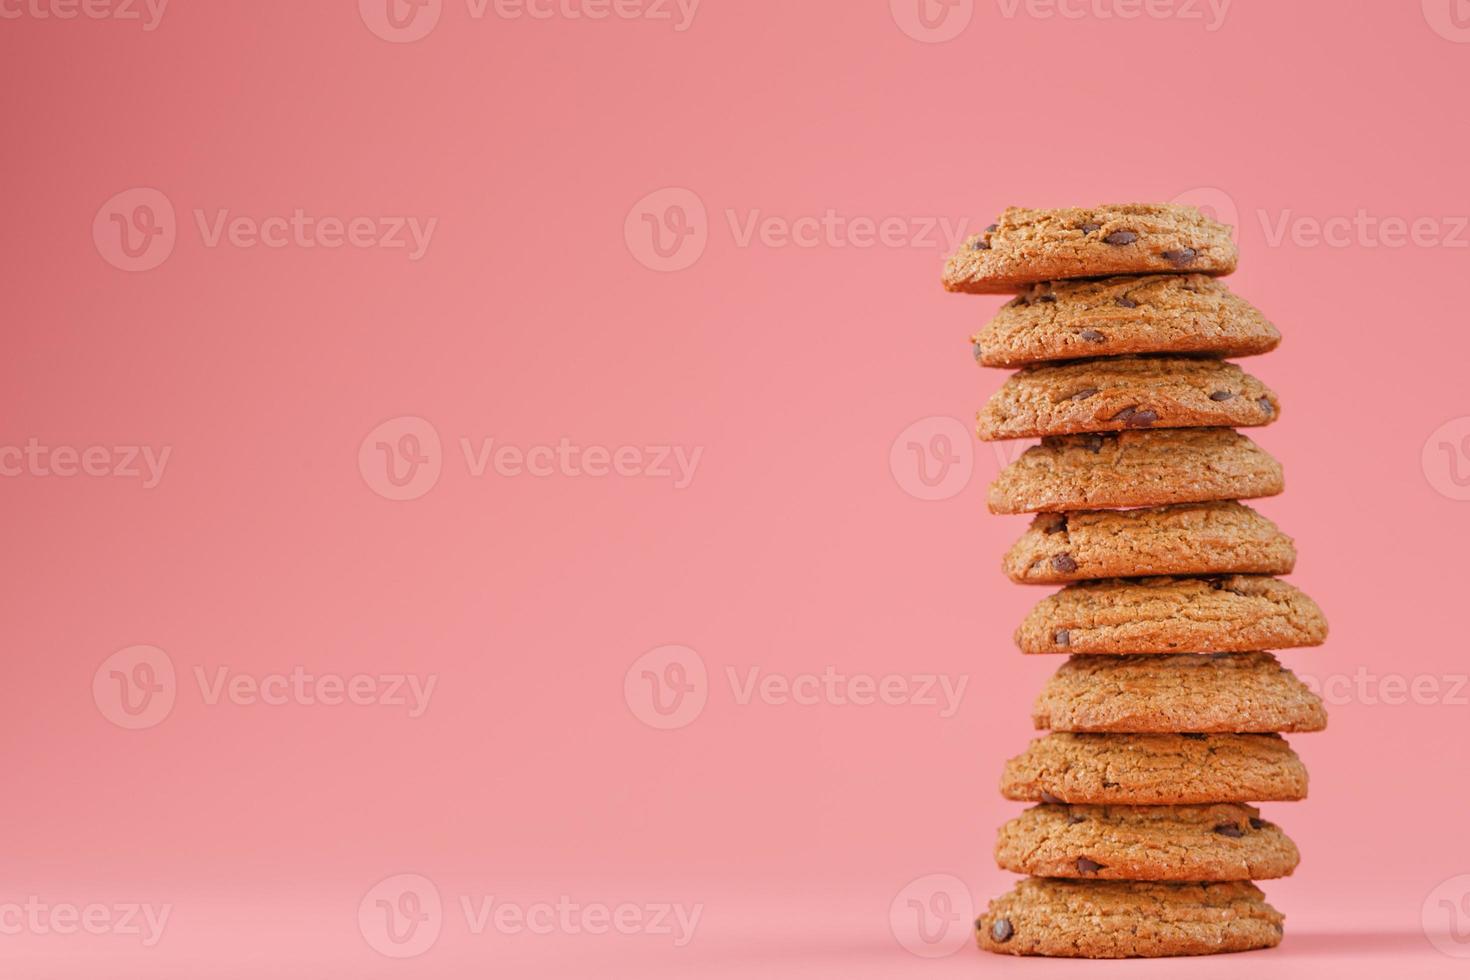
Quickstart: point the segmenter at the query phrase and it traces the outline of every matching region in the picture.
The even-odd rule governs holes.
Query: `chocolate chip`
[[[1076,862],[1076,867],[1079,873],[1093,873],[1103,868],[1104,866],[1090,859],[1083,857],[1079,857]]]
[[[1257,400],[1258,406],[1268,415],[1272,414],[1274,410],[1272,404],[1268,398],[1262,397]]]
[[[1075,572],[1078,566],[1075,560],[1068,554],[1061,554],[1051,558],[1051,563],[1054,570],[1063,573],[1068,573]]]
[[[1136,308],[1139,304],[1134,300],[1125,295],[1120,295],[1115,301],[1117,305],[1126,308]]]
[[[1004,918],[999,918],[994,921],[991,928],[991,936],[994,941],[1000,943],[1004,943],[1010,940],[1014,933],[1013,927],[1009,920]]]
[[[1182,267],[1189,264],[1196,256],[1196,250],[1192,248],[1187,247],[1182,249],[1164,251],[1161,256],[1173,265]]]
[[[1105,335],[1095,330],[1089,329],[1085,329],[1079,333],[1081,339],[1092,342],[1099,342],[1105,340]]]
[[[1259,818],[1253,817],[1249,821],[1252,828],[1257,830],[1264,829],[1268,824],[1267,822]]]
[[[1138,236],[1135,232],[1127,230],[1119,230],[1111,233],[1104,238],[1105,242],[1111,245],[1120,246],[1130,244],[1136,241]]]
[[[1064,646],[1070,645],[1070,632],[1066,628],[1055,632],[1054,637],[1054,641],[1057,645]]]
[[[1234,397],[1234,393],[1227,390],[1220,390],[1212,392],[1209,396],[1210,400],[1218,402],[1228,400]]]
[[[1055,804],[1059,804],[1063,802],[1062,800],[1047,792],[1043,791],[1040,795],[1042,803]]]
[[[1237,825],[1233,823],[1222,823],[1213,828],[1215,833],[1232,838],[1240,838],[1244,837],[1245,832]]]
[[[991,246],[988,240],[978,239],[972,243],[971,246],[973,250],[989,250]]]
[[[1101,225],[1097,223],[1089,222],[1082,225],[1079,229],[1085,234],[1089,234],[1100,229]]]
[[[1085,400],[1098,393],[1099,389],[1092,387],[1079,390],[1070,396],[1070,400],[1077,401]]]
[[[1129,427],[1137,428],[1146,427],[1157,421],[1159,417],[1156,411],[1146,409],[1133,412],[1126,420]]]

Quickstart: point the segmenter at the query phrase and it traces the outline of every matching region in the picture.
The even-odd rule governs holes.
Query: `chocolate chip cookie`
[[[1163,882],[1101,881],[1033,878],[1020,881],[1013,891],[992,901],[976,923],[977,942],[983,950],[1009,954],[1095,958],[1154,957],[1234,952],[1276,946],[1282,938],[1284,916],[1265,902],[1263,892],[1248,882],[1177,883]]]
[[[1278,329],[1250,304],[1231,293],[1221,281],[1202,274],[1161,275],[1036,283],[1009,302],[971,339],[977,361],[986,367],[1019,367],[1038,362],[1145,353],[1206,354],[1234,357],[1262,354],[1274,349],[1281,341]]]
[[[942,282],[947,291],[974,293],[1007,293],[1040,281],[1150,273],[1194,272],[1220,276],[1235,270],[1238,252],[1228,227],[1210,219],[1191,206],[1167,204],[1115,204],[1088,208],[1038,209],[1008,208],[982,234],[969,238],[946,263]]]
[[[1130,431],[1047,437],[1003,470],[989,487],[988,502],[991,512],[1003,514],[1160,506],[1168,504],[1261,497],[1280,493],[1284,487],[1281,464],[1247,438],[1226,427]]]
[[[1260,426],[1276,421],[1280,407],[1275,393],[1234,364],[1212,358],[1132,356],[1028,367],[1011,376],[977,415],[977,433],[981,439],[990,440],[1154,428]]]
[[[1003,559],[1003,571],[1015,582],[1025,584],[1058,584],[1099,578],[1236,573],[1287,574],[1293,570],[1296,554],[1292,539],[1252,508],[1234,501],[1216,501],[1127,510],[1039,514]]]
[[[1270,734],[1087,734],[1055,732],[1032,741],[1025,752],[1007,762],[1000,785],[1006,799],[1033,802],[1149,805],[1301,800],[1307,795],[1307,772],[1284,738]]]
[[[1183,881],[1228,881],[1276,878],[1290,875],[1300,861],[1296,845],[1275,825],[1261,819],[1258,809],[1246,805],[1220,803],[1178,806],[1110,806],[1043,804],[1032,807],[1000,828],[995,851],[996,863],[1005,870],[1035,876],[1109,880]]]
[[[1175,578],[1111,579],[1069,585],[1035,605],[1014,635],[1019,648],[1025,653],[1144,654],[1239,652],[1320,645],[1327,636],[1327,623],[1317,604],[1293,585],[1267,576],[1232,575],[1209,578]]]
[[[1164,733],[1175,732],[1307,732],[1323,730],[1328,720],[1321,699],[1268,652],[1242,653],[1110,656],[1072,656],[1047,683],[1033,707],[1033,721],[1037,729],[1077,732]]]

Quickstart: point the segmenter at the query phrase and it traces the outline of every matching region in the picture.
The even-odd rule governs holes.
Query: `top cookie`
[[[1069,208],[1046,210],[1007,208],[983,234],[970,238],[946,263],[942,284],[948,291],[974,293],[1007,293],[1044,280],[1154,273],[1198,272],[1213,275],[1227,274],[1235,270],[1238,252],[1228,227],[1208,218],[1191,206],[1166,204],[1115,204],[1083,209]]]
[[[1267,353],[1279,344],[1280,332],[1259,311],[1229,291],[1221,281],[1202,274],[1130,277],[1037,283],[1008,303],[972,340],[977,361],[987,367],[1017,367],[1044,361],[1143,353],[1202,354],[1237,357]]]

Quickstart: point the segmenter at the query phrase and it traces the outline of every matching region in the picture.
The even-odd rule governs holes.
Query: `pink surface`
[[[1005,374],[973,367],[965,339],[1001,300],[943,295],[937,272],[948,243],[1004,207],[1182,198],[1236,223],[1243,264],[1231,284],[1281,325],[1286,343],[1247,366],[1281,393],[1285,417],[1258,440],[1286,463],[1289,491],[1260,507],[1299,541],[1297,583],[1321,601],[1334,625],[1328,646],[1283,657],[1329,692],[1331,731],[1292,739],[1313,773],[1309,802],[1265,807],[1306,853],[1297,876],[1265,887],[1290,921],[1279,951],[1190,963],[1199,976],[1463,976],[1470,944],[1464,552],[1470,505],[1470,345],[1461,308],[1470,249],[1464,174],[1470,11],[1465,3],[939,2],[508,2],[168,3],[3,2],[6,315],[0,491],[10,675],[0,694],[7,793],[0,899],[0,973],[18,977],[624,976],[1173,975],[1179,964],[1089,965],[981,957],[965,937],[969,912],[1011,882],[988,858],[995,827],[1018,810],[995,792],[1002,762],[1027,742],[1029,701],[1056,660],[1018,656],[1009,633],[1041,591],[1008,585],[996,565],[1026,521],[986,516],[983,487],[1017,446],[975,446],[966,421]]]

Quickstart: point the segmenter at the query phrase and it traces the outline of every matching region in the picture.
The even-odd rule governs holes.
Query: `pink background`
[[[1001,300],[944,295],[934,218],[980,228],[1001,208],[1190,197],[1235,212],[1243,264],[1231,284],[1282,327],[1282,349],[1247,365],[1282,395],[1285,418],[1257,438],[1286,464],[1289,492],[1260,506],[1299,542],[1297,582],[1333,620],[1328,646],[1283,657],[1303,674],[1463,678],[1466,503],[1431,432],[1470,433],[1463,300],[1470,56],[1446,4],[1235,1],[1218,27],[1179,16],[1121,19],[1107,0],[1047,18],[1049,7],[963,1],[926,41],[906,3],[704,1],[684,31],[667,19],[507,18],[446,0],[431,32],[407,44],[376,37],[354,2],[174,1],[159,23],[22,17],[3,21],[6,318],[1,445],[172,447],[162,481],[22,472],[0,479],[10,677],[0,690],[7,797],[0,902],[171,904],[162,940],[24,930],[0,936],[0,972],[16,977],[461,976],[865,976],[1178,971],[1177,962],[1114,967],[982,957],[965,940],[950,958],[912,956],[890,930],[890,907],[912,879],[955,874],[981,905],[1012,882],[989,859],[995,827],[1018,811],[995,790],[1002,762],[1026,744],[1030,700],[1057,660],[1018,656],[1009,633],[1042,591],[1007,584],[996,566],[1026,521],[984,514],[984,489],[1002,457],[964,440],[945,500],[918,500],[916,471],[889,463],[899,433],[934,416],[966,421],[1005,374],[975,369],[965,341]],[[1305,851],[1296,877],[1264,886],[1290,922],[1279,951],[1189,963],[1200,975],[1464,975],[1422,932],[1421,911],[1465,899],[1469,871],[1466,703],[1385,704],[1373,685],[1333,703],[1331,731],[1292,739],[1313,774],[1310,801],[1266,807]],[[472,934],[457,899],[703,905],[694,941],[678,949],[667,935]],[[314,216],[438,219],[428,250],[207,246],[193,214],[288,215],[297,207]],[[829,666],[848,675],[963,674],[968,687],[953,718],[925,705],[739,703],[725,672],[819,673]],[[459,444],[493,437],[498,444],[700,447],[689,486],[658,477],[471,474]],[[237,674],[436,674],[430,706],[208,703],[193,675],[224,667]],[[400,872],[427,875],[445,901],[439,940],[413,960],[380,956],[357,920],[373,883]],[[707,705],[683,728],[651,728],[623,692],[631,665],[668,643],[694,649],[708,670]],[[414,501],[385,500],[358,452],[371,429],[401,415],[427,419],[442,441],[439,481]],[[137,731],[114,724],[93,677],[113,652],[139,643],[163,649],[178,672],[169,716]],[[98,209],[129,188],[157,188],[178,213],[173,253],[150,271],[122,272]],[[899,219],[900,241],[863,247],[834,231],[811,247],[737,239],[752,212],[790,222],[830,211],[847,219]],[[642,216],[692,199],[667,187],[687,190],[707,209],[676,271],[656,272]],[[1432,219],[1432,242],[1387,247],[1365,232],[1320,245],[1302,223],[1361,211],[1377,219]]]

